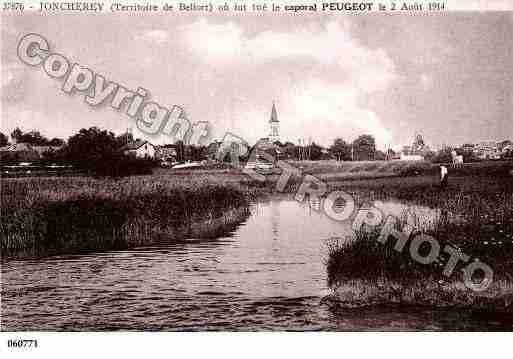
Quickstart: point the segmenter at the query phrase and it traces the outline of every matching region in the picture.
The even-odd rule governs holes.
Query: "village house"
[[[147,141],[143,140],[137,140],[123,146],[120,150],[126,155],[132,155],[138,158],[146,158],[151,159],[155,158],[156,154],[156,147]]]
[[[16,143],[10,144],[6,146],[0,148],[0,151],[5,152],[17,152],[28,151],[32,151],[33,149],[31,145],[27,143],[19,142],[21,143]]]
[[[177,145],[168,144],[168,145],[159,146],[155,146],[156,152],[155,154],[156,158],[166,161],[172,162],[176,162],[178,157]]]
[[[404,146],[402,152],[401,150],[399,159],[405,161],[420,161],[424,159],[424,156],[420,153],[412,151],[410,146]]]
[[[419,161],[424,160],[425,154],[430,148],[425,144],[423,139],[420,134],[416,134],[411,146],[404,146],[400,154],[400,160],[409,161]]]
[[[268,137],[260,138],[256,143],[246,164],[246,169],[255,169],[267,172],[272,171],[274,165],[265,159],[264,152],[271,154],[272,158],[279,159],[282,152],[276,142],[280,142],[278,114],[274,102],[271,109],[271,113],[269,121],[269,127],[270,131]]]
[[[513,141],[509,140],[505,140],[498,143],[499,149],[500,153],[501,151],[501,156],[505,156],[509,153],[513,151]]]
[[[40,156],[43,156],[44,153],[49,153],[56,152],[63,148],[63,146],[31,146],[33,150],[37,152]]]
[[[471,153],[469,152],[474,152],[474,150],[476,145],[474,144],[468,143],[461,145],[461,150],[464,152]]]
[[[44,157],[44,154],[47,153],[56,152],[62,148],[62,146],[38,146],[23,142],[18,143],[14,143],[0,148],[0,153],[2,158],[14,160],[19,161],[29,161],[38,160]]]
[[[499,149],[498,143],[495,141],[482,141],[474,147],[474,152],[475,156],[482,160],[491,159],[500,159],[501,157],[501,153]]]
[[[507,145],[502,148],[502,153],[505,154],[509,152],[513,152],[513,144],[509,145]]]
[[[219,159],[217,157],[219,149],[221,147],[222,143],[221,141],[214,140],[214,141],[210,143],[207,147],[207,158],[210,160],[215,161]]]

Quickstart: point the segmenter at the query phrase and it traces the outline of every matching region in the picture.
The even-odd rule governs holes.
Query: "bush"
[[[451,149],[446,149],[442,150],[437,153],[430,159],[432,163],[452,163],[452,160]]]
[[[35,151],[12,151],[14,152],[7,151],[3,151],[1,152],[0,153],[0,162],[5,163],[28,162],[30,162],[35,161],[39,159],[39,154]]]
[[[92,163],[86,164],[82,163],[78,166],[84,166],[96,176],[105,177],[121,177],[135,175],[145,175],[152,174],[154,168],[158,166],[158,161],[150,159],[143,159],[132,156],[128,156],[123,154],[114,154],[112,155],[103,157]]]

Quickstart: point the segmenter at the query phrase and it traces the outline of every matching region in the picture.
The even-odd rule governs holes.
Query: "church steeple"
[[[270,119],[269,121],[270,125],[270,129],[269,140],[270,142],[274,142],[279,141],[279,124],[276,107],[275,108],[275,103],[273,102]]]
[[[272,123],[275,122],[279,122],[278,120],[277,113],[275,105],[275,103],[273,102],[271,114],[270,121],[268,122]]]

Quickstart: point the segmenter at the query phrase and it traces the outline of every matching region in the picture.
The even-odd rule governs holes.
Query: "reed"
[[[398,188],[386,192],[400,198],[406,198],[414,203],[428,205],[439,209],[439,215],[435,218],[424,218],[412,209],[406,210],[397,221],[396,230],[403,230],[406,223],[414,226],[417,230],[410,238],[401,253],[394,249],[395,240],[390,239],[384,244],[377,241],[382,228],[379,226],[370,230],[361,229],[354,232],[350,238],[332,240],[329,245],[329,253],[327,263],[328,284],[340,300],[339,305],[352,296],[359,297],[358,301],[367,304],[389,300],[416,303],[425,303],[441,305],[459,305],[483,308],[493,306],[512,312],[513,282],[510,274],[513,268],[513,196],[510,185],[506,187],[499,183],[494,187],[489,186],[480,190],[450,190],[442,192],[419,188],[415,191]],[[473,259],[478,258],[492,267],[494,271],[494,281],[491,287],[482,293],[474,293],[463,285],[461,270],[464,266],[460,264],[449,278],[443,276],[443,269],[449,258],[448,254],[442,252],[435,262],[428,265],[418,263],[411,258],[408,248],[414,235],[419,233],[425,233],[436,239],[442,248],[448,245],[458,248]],[[372,196],[381,197],[378,189]]]
[[[130,177],[121,180],[97,179],[86,177],[5,179],[1,182],[0,232],[0,247],[3,258],[41,256],[59,254],[81,253],[102,250],[126,248],[166,241],[175,241],[191,235],[208,237],[213,229],[219,233],[242,220],[247,214],[249,202],[257,195],[257,191],[224,178],[205,175],[184,178],[179,176],[154,175]]]

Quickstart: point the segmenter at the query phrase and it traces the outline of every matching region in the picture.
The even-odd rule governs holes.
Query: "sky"
[[[107,106],[93,107],[86,104],[81,93],[69,95],[61,90],[63,81],[49,77],[40,66],[31,67],[21,62],[16,54],[18,41],[27,33],[39,33],[49,40],[51,50],[129,89],[143,88],[149,91],[150,100],[170,109],[174,105],[182,106],[191,122],[208,121],[211,125],[213,138],[221,139],[228,130],[252,143],[269,133],[269,120],[272,104],[276,104],[282,141],[310,140],[329,146],[337,136],[351,142],[360,134],[373,134],[380,149],[410,144],[415,134],[419,132],[433,149],[446,144],[474,143],[485,140],[513,139],[513,15],[505,12],[452,12],[426,15],[390,14],[271,16],[122,15],[118,14],[78,15],[74,14],[3,16],[1,28],[1,132],[10,133],[16,126],[26,131],[36,129],[48,137],[67,138],[81,128],[95,126],[120,133],[131,127],[135,136],[148,139],[157,145],[169,141],[164,135],[151,137],[139,131],[133,119]]]

